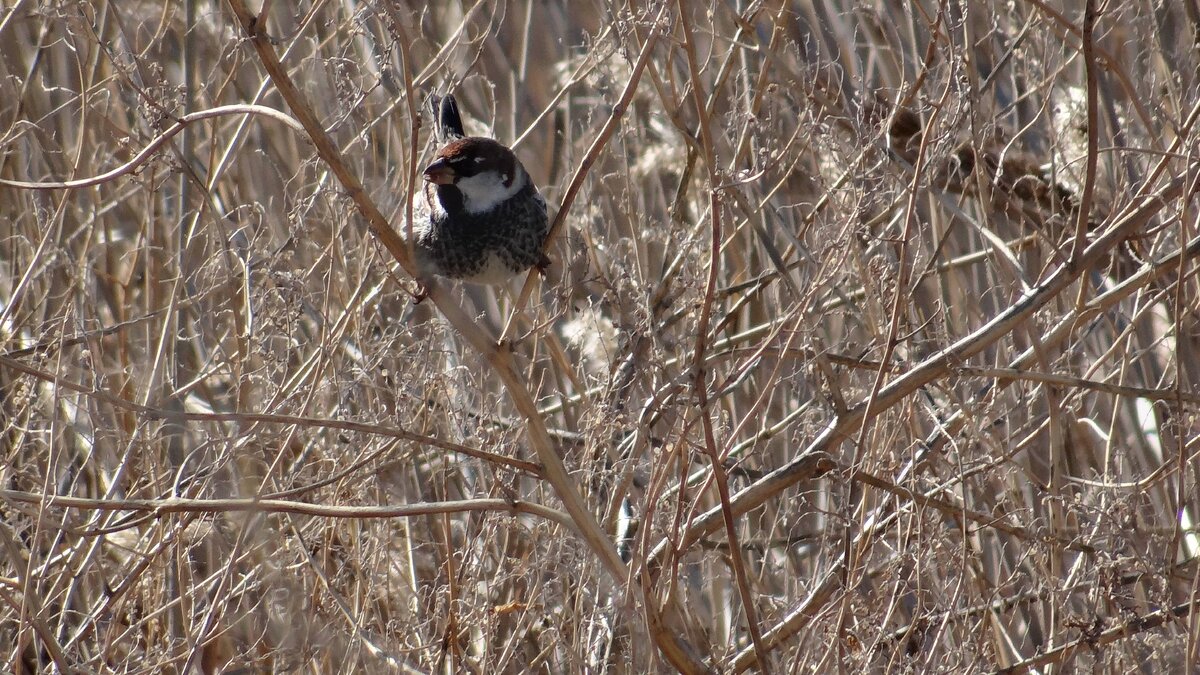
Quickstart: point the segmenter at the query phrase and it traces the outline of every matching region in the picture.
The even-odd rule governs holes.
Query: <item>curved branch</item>
[[[192,123],[206,119],[227,115],[242,114],[258,114],[276,119],[298,132],[305,133],[304,127],[297,121],[281,111],[261,105],[237,104],[216,107],[182,116],[167,129],[145,146],[133,159],[103,174],[77,180],[44,182],[31,182],[0,179],[0,185],[22,189],[37,190],[68,190],[90,187],[108,182],[123,175],[133,173],[168,141]]]

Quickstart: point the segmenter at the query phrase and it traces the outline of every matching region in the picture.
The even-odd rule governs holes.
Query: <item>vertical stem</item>
[[[708,110],[703,93],[703,82],[699,70],[688,10],[685,0],[677,0],[677,4],[691,83],[691,91],[697,115],[701,141],[709,182],[710,232],[709,266],[704,296],[696,330],[697,337],[693,357],[693,386],[697,399],[699,413],[705,439],[705,448],[710,461],[721,504],[732,566],[748,628],[761,672],[770,673],[768,652],[764,644],[736,530],[736,520],[729,506],[730,496],[727,477],[712,427],[704,365],[708,334],[720,265],[722,235],[721,206],[719,192],[720,181],[709,123]]]

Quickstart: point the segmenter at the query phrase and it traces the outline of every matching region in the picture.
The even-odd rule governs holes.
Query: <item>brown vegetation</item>
[[[978,2],[284,2],[226,1],[16,2],[0,12],[0,670],[22,672],[811,672],[1200,671],[1197,601],[1200,333],[1197,311],[1200,19],[1194,3]],[[431,153],[425,102],[431,92],[456,92],[471,131],[511,142],[557,213],[550,274],[500,291],[435,282],[420,305],[402,239],[420,169]]]

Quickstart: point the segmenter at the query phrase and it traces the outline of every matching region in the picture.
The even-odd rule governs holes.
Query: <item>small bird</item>
[[[424,171],[424,199],[428,214],[419,212],[414,227],[414,255],[421,275],[436,275],[478,284],[502,284],[534,266],[544,273],[550,261],[541,250],[549,228],[546,204],[526,170],[510,148],[490,138],[467,136],[455,98],[448,94],[439,102],[434,98],[438,141],[443,144]]]

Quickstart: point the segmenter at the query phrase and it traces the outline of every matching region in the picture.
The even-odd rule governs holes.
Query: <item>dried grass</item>
[[[239,2],[19,2],[0,10],[0,280],[0,668],[15,672],[741,672],[1196,672],[1200,665],[1196,602],[1200,359],[1196,269],[1200,17],[1191,3],[1060,3],[702,3],[396,2],[270,3],[269,17],[251,25]],[[550,278],[498,291],[437,283],[420,306],[399,240],[419,168],[431,152],[424,100],[431,91],[456,92],[474,130],[511,142],[560,215]]]

